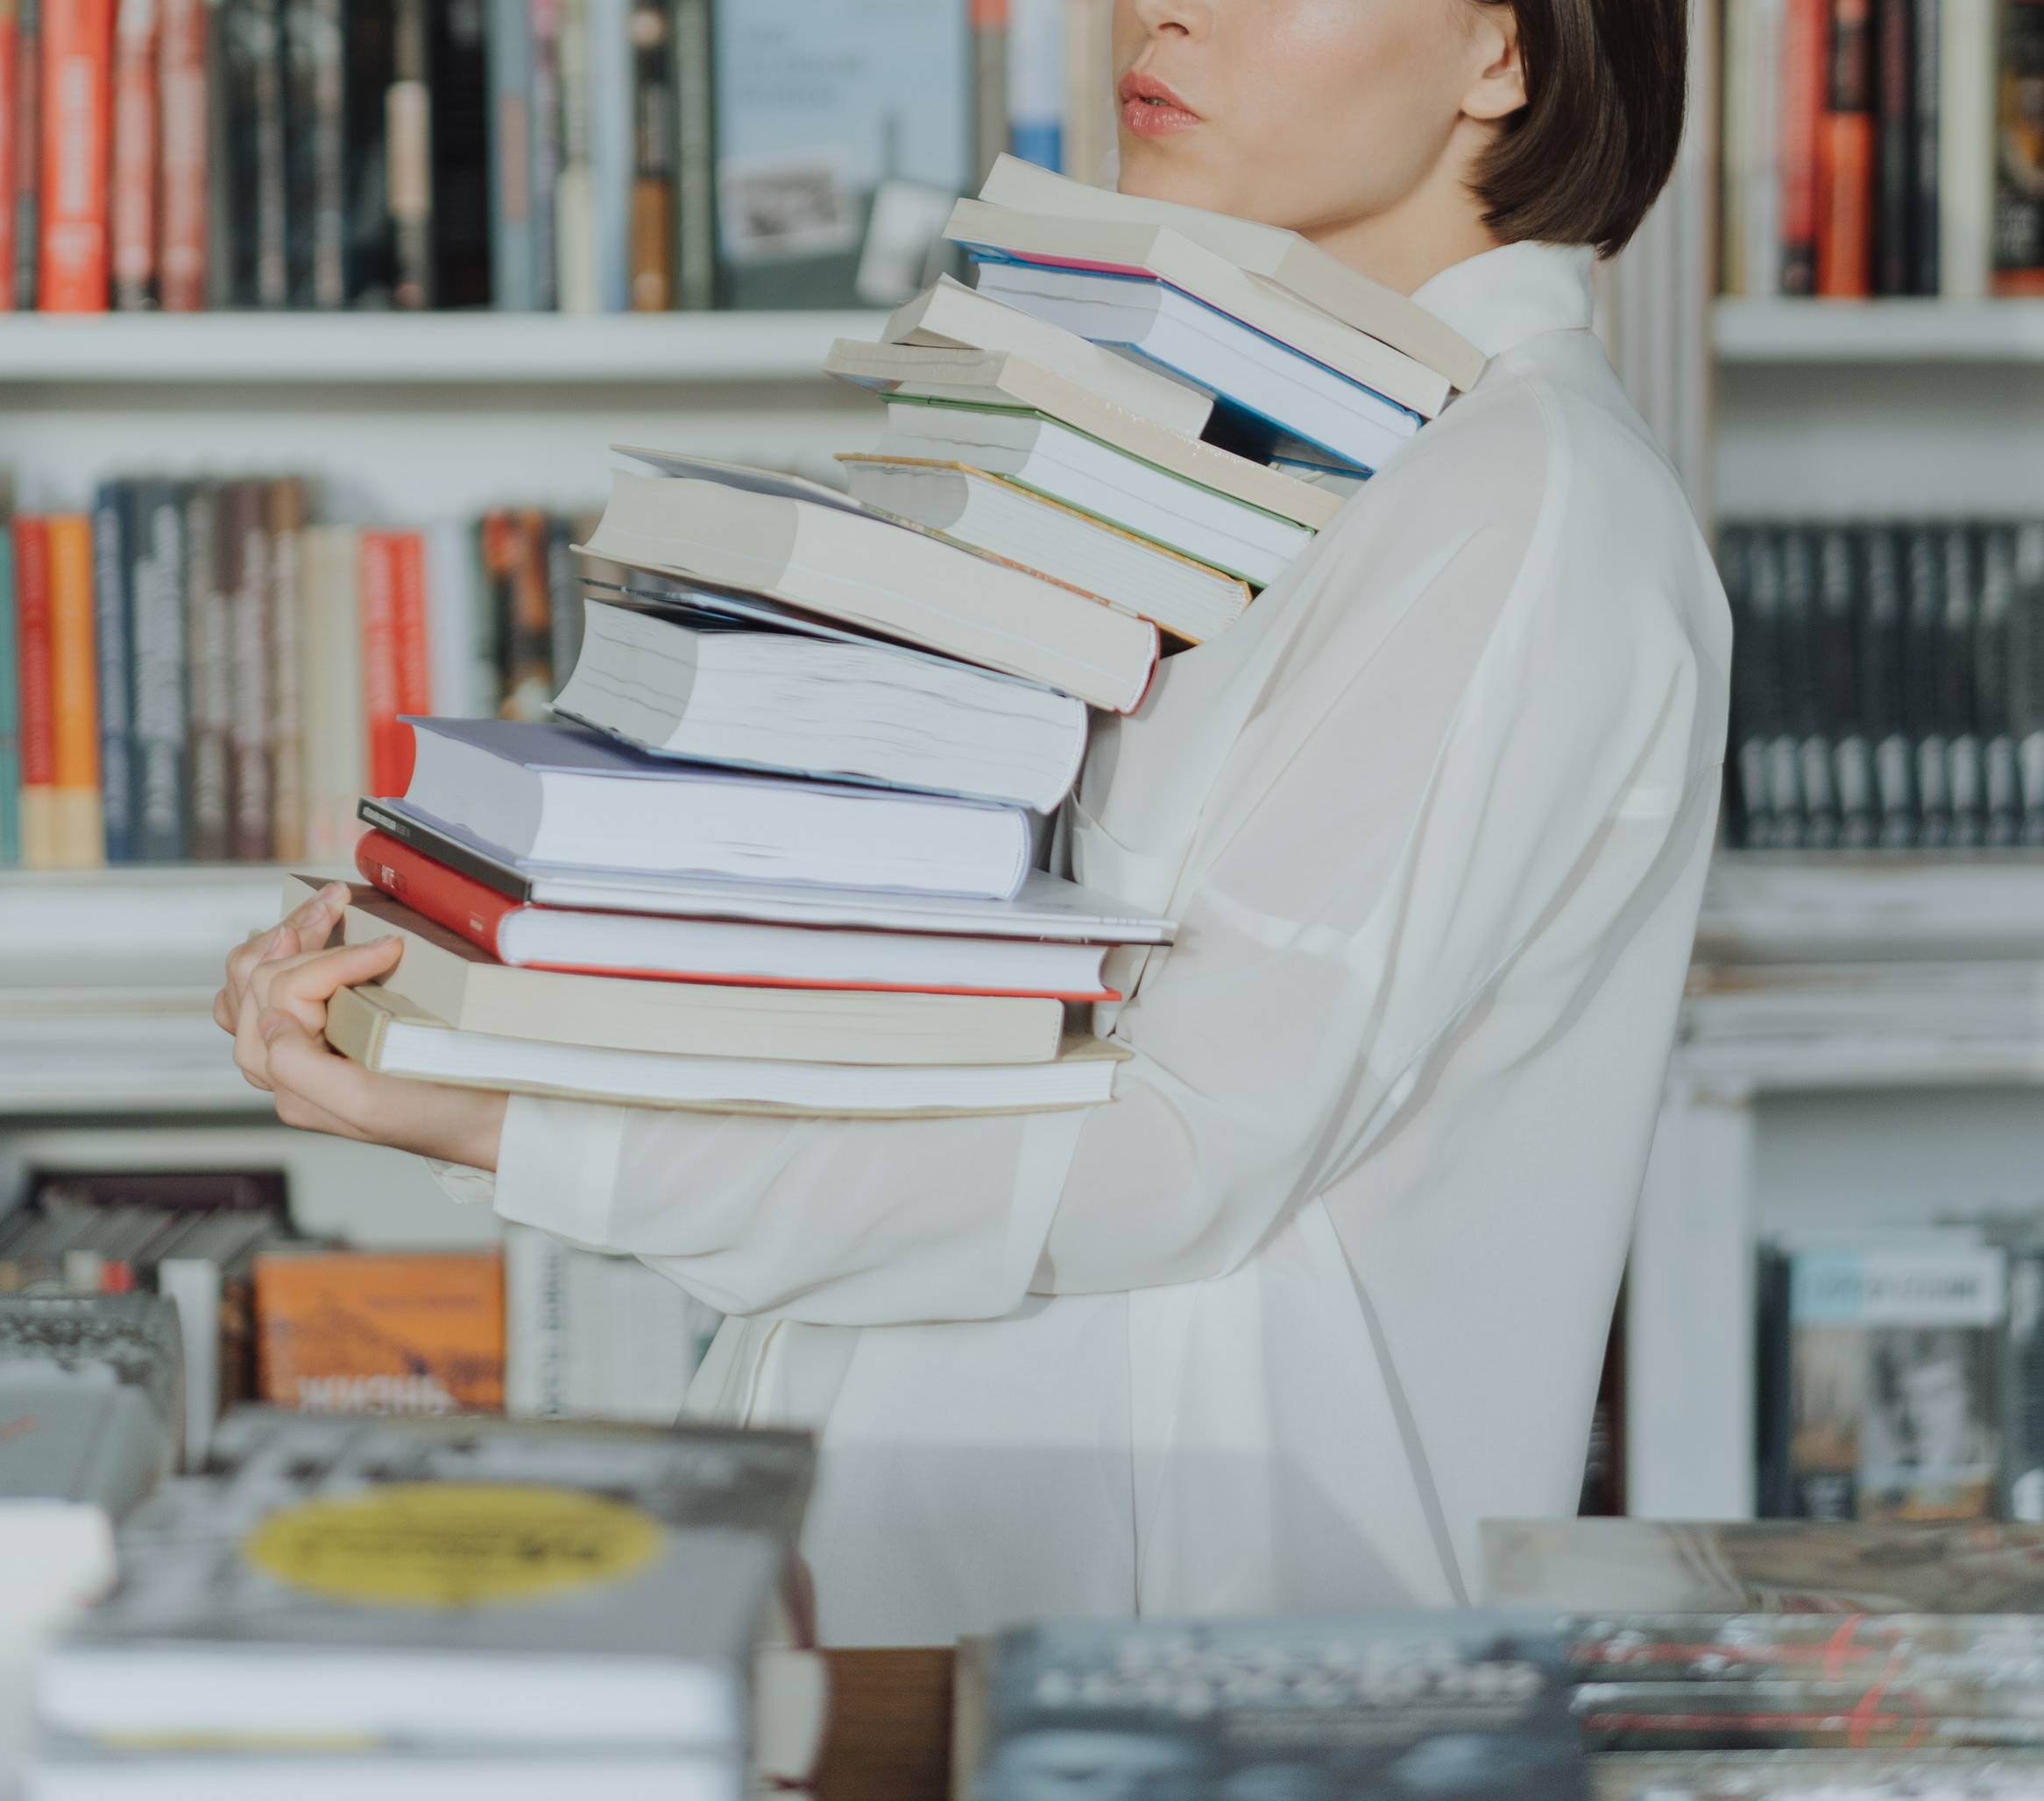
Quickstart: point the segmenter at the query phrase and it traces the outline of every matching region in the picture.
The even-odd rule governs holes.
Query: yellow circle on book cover
[[[537,1486],[437,1483],[392,1485],[357,1494],[316,1500],[282,1509],[264,1521],[243,1543],[245,1560],[283,1585],[332,1600],[400,1607],[456,1608],[554,1599],[621,1581],[640,1572],[661,1555],[668,1534],[659,1520],[623,1502],[579,1491]]]

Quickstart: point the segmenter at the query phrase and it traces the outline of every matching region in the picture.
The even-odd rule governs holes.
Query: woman
[[[1463,1600],[1478,1590],[1480,1520],[1573,1511],[1602,1349],[1647,1148],[1715,816],[1729,635],[1721,590],[1676,485],[1589,334],[1592,261],[1625,242],[1669,172],[1681,125],[1684,0],[1116,0],[1122,187],[1299,229],[1358,269],[1408,292],[1489,355],[1489,369],[1224,637],[1171,660],[1139,715],[1102,721],[1067,823],[1079,879],[1182,924],[1176,950],[1124,970],[1116,1105],[1083,1113],[919,1122],[781,1122],[512,1099],[374,1079],[328,1053],[317,1035],[328,995],[391,966],[392,944],[323,953],[330,897],[234,955],[217,1010],[283,1119],[492,1171],[500,1215],[639,1256],[729,1315],[690,1401],[718,1418],[816,1426],[824,1460],[807,1542],[827,1640],[930,1643],[1024,1616],[1317,1610]]]

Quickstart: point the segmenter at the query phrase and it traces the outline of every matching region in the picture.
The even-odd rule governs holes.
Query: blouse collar
[[[1503,354],[1533,336],[1552,331],[1588,328],[1593,322],[1595,251],[1590,247],[1521,241],[1483,252],[1447,268],[1420,286],[1411,299],[1473,343],[1488,357]]]

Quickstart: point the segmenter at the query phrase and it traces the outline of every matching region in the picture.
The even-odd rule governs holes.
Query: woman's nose
[[[1135,17],[1150,35],[1204,39],[1212,31],[1213,0],[1132,0]]]

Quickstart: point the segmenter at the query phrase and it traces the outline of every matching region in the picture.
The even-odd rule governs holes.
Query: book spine
[[[272,854],[279,862],[294,863],[304,858],[306,844],[304,809],[304,712],[301,684],[303,614],[302,533],[307,509],[303,484],[286,477],[266,484],[267,541],[269,550],[268,675]]]
[[[1979,299],[1987,293],[1991,269],[1995,163],[1996,69],[1998,38],[1995,26],[1998,0],[1941,0],[1939,195],[1940,218],[1940,295],[1952,299]]]
[[[1064,0],[1010,0],[1008,56],[1009,150],[1017,157],[1057,173],[1064,167]]]
[[[47,522],[38,516],[16,519],[11,533],[14,555],[20,754],[21,864],[30,869],[56,867],[55,821],[56,709],[52,655]]]
[[[675,305],[675,163],[676,142],[672,37],[667,0],[634,0],[629,18],[632,55],[631,85],[633,96],[628,261],[628,300],[633,311],[665,312]]]
[[[393,251],[393,304],[401,309],[421,310],[434,307],[434,215],[429,33],[427,0],[395,0],[393,30],[393,74],[385,102],[386,199]]]
[[[1992,212],[1992,292],[2000,297],[2044,296],[2044,0],[2004,0],[1998,67],[1998,145]]]
[[[217,23],[219,102],[215,128],[221,157],[213,176],[222,204],[213,210],[212,227],[220,237],[219,299],[236,307],[280,308],[287,300],[281,88],[276,0],[221,0]]]
[[[347,198],[345,60],[342,0],[286,0],[283,19],[286,81],[287,287],[294,307],[335,311],[346,306]]]
[[[1863,711],[1858,610],[1861,571],[1857,554],[1857,534],[1846,526],[1827,528],[1821,540],[1819,618],[1814,672],[1820,694],[1820,713],[1832,752],[1831,784],[1837,809],[1837,843],[1844,849],[1869,849],[1876,837],[1876,795],[1870,744]]]
[[[401,795],[404,785],[399,777],[405,759],[398,723],[399,684],[394,540],[388,532],[363,532],[359,543],[358,587],[361,632],[362,700],[368,755],[370,795],[380,796]]]
[[[189,776],[191,814],[186,836],[189,854],[199,862],[225,862],[230,848],[230,787],[231,711],[230,590],[223,583],[223,561],[231,533],[223,515],[224,491],[213,484],[195,484],[187,491],[185,519],[187,628],[190,717]]]
[[[364,879],[422,916],[454,932],[493,957],[500,957],[499,933],[504,919],[520,904],[378,830],[371,830],[357,841],[355,864]]]
[[[665,106],[663,95],[640,94],[640,82],[647,50],[665,51],[664,6],[655,16],[661,43],[652,47],[639,44],[640,23],[636,0],[587,0],[585,11],[586,120],[591,215],[591,286],[597,310],[612,314],[633,310],[638,253],[647,253],[647,281],[666,280],[660,244],[670,231],[671,199],[664,203],[651,237],[640,227],[641,193],[639,174],[640,116],[648,104]],[[663,145],[647,168],[648,177],[657,181],[672,150]]]
[[[1914,88],[1913,0],[1873,0],[1876,124],[1873,233],[1874,293],[1896,297],[1911,292],[1913,252],[1912,218],[1914,208]]]
[[[69,0],[69,4],[50,5],[45,14],[43,104],[44,133],[40,308],[46,312],[89,313],[106,311],[110,300],[109,201],[112,56],[112,0]]]
[[[2017,528],[2013,547],[2013,593],[2011,632],[2011,720],[2016,747],[2019,789],[2023,816],[2019,837],[2025,847],[2044,846],[2044,522],[2030,522]]]
[[[580,655],[585,614],[570,543],[576,535],[569,519],[559,516],[548,522],[547,565],[550,618],[548,660],[553,689],[557,691],[566,682]]]
[[[55,705],[55,830],[58,867],[90,868],[103,864],[94,616],[93,537],[91,519],[85,515],[60,515],[48,519],[51,673]]]
[[[129,628],[134,547],[138,535],[134,484],[117,481],[100,487],[92,515],[98,726],[103,858],[110,865],[135,860],[136,824],[133,782],[133,740],[130,706],[133,672]]]
[[[434,710],[430,669],[430,599],[427,584],[426,548],[423,535],[415,530],[392,535],[392,618],[395,653],[395,712],[399,718],[430,716]],[[412,727],[399,723],[394,730],[396,793],[408,789],[415,753],[415,742]]]
[[[556,230],[562,158],[562,0],[530,0],[532,28],[532,85],[528,115],[531,152],[530,196],[534,237],[534,304],[538,310],[552,311],[559,308],[559,251]]]
[[[158,0],[119,0],[115,34],[111,221],[111,262],[114,306],[120,310],[145,310],[155,305],[157,286],[157,198],[159,190]]]
[[[14,309],[36,311],[40,299],[41,233],[44,63],[41,23],[44,0],[18,0],[16,56],[17,81],[13,113],[13,218],[15,253],[12,277]]]
[[[2015,542],[2012,529],[1997,526],[1984,533],[1980,554],[1980,603],[1976,618],[1972,663],[1975,717],[1980,745],[1984,842],[1989,848],[2008,849],[2020,841],[2021,813],[2011,705],[2015,590]]]
[[[1980,734],[1973,684],[1976,623],[1981,605],[1979,544],[1971,527],[1955,524],[1943,533],[1944,601],[1938,658],[1937,715],[1947,750],[1951,824],[1948,843],[1957,848],[1977,848],[1984,839],[1984,803]]]
[[[1819,535],[1813,527],[1798,526],[1787,529],[1782,536],[1782,662],[1800,807],[1795,842],[1799,847],[1818,850],[1834,849],[1838,842],[1839,817],[1833,765],[1833,723],[1823,710],[1824,690],[1819,680],[1823,652],[1823,625]]]
[[[18,866],[23,861],[21,830],[21,724],[19,697],[19,659],[14,535],[4,521],[0,521],[0,866]]]
[[[997,158],[1008,149],[1010,135],[1008,107],[1009,77],[1010,0],[969,0],[973,61],[972,91],[975,145],[973,161],[975,187],[985,182]]]
[[[209,97],[208,67],[208,32],[205,0],[165,0],[159,43],[159,95],[160,112],[161,239],[159,299],[165,311],[190,312],[204,307],[208,289]]]
[[[489,859],[454,840],[443,840],[425,830],[400,813],[378,805],[374,798],[364,796],[356,809],[357,818],[370,828],[522,903],[529,899],[530,881],[513,870],[496,866]]]
[[[1756,96],[1747,78],[1752,56],[1751,39],[1756,27],[1757,0],[1723,0],[1722,10],[1722,74],[1720,95],[1718,293],[1729,296],[1745,296],[1754,284],[1746,258],[1750,240],[1750,208],[1752,198],[1744,175],[1752,156],[1752,111]]]
[[[280,0],[251,0],[253,36],[251,44],[254,143],[257,159],[254,186],[258,208],[255,229],[255,299],[258,307],[279,309],[289,304],[286,193],[286,161]]]
[[[1819,144],[1819,205],[1817,226],[1817,293],[1830,298],[1864,297],[1872,291],[1872,217],[1875,129],[1871,0],[1831,0],[1827,108],[1821,120]]]
[[[17,110],[20,98],[19,20],[16,0],[0,0],[0,312],[11,311],[16,307],[16,202]]]
[[[1875,793],[1875,843],[1882,849],[1906,849],[1914,839],[1916,809],[1906,694],[1906,604],[1899,545],[1892,530],[1878,526],[1861,532],[1864,583],[1860,631],[1861,714],[1871,746]]]
[[[510,516],[510,611],[507,623],[505,713],[514,719],[543,719],[555,689],[551,655],[553,617],[548,549],[549,526],[545,514],[529,511]]]
[[[1945,548],[1935,528],[1920,527],[1909,531],[1906,552],[1906,620],[1905,634],[1908,733],[1913,755],[1917,812],[1914,844],[1920,849],[1944,849],[1952,842],[1950,767],[1941,702],[1942,659],[1945,653]]]
[[[431,8],[431,237],[434,265],[432,305],[443,309],[487,308],[492,299],[490,107],[485,0],[438,0]]]
[[[234,547],[230,561],[230,608],[232,772],[232,855],[237,861],[262,862],[271,860],[272,781],[270,667],[271,561],[265,487],[256,480],[231,484],[230,527]]]
[[[309,856],[323,864],[345,858],[356,837],[355,808],[370,784],[362,674],[362,636],[358,602],[361,554],[357,531],[344,526],[308,527],[301,541],[306,585],[301,682],[306,724],[305,802]]]
[[[188,571],[184,547],[184,509],[176,489],[166,482],[140,484],[134,501],[137,527],[130,551],[133,681],[131,710],[135,762],[136,857],[145,862],[174,862],[185,856],[187,799],[185,763],[188,722],[185,644]]]
[[[1907,292],[1919,296],[1934,296],[1940,292],[1941,224],[1940,201],[1942,14],[1944,0],[1916,0],[1913,25],[1913,116],[1911,132],[1911,257]]]
[[[599,310],[596,207],[590,158],[589,0],[561,0],[558,50],[559,133],[560,159],[555,190],[555,286],[560,311],[588,314]]]
[[[1773,650],[1768,625],[1755,611],[1752,573],[1758,528],[1729,527],[1722,534],[1717,560],[1734,625],[1730,716],[1727,739],[1732,753],[1726,809],[1731,841],[1748,848],[1765,848],[1772,832],[1766,773],[1765,744],[1773,728],[1765,716],[1771,684],[1767,674]]]
[[[532,21],[530,0],[492,0],[487,38],[491,99],[491,189],[493,304],[498,310],[525,312],[534,307],[530,117],[532,78]]]
[[[1788,295],[1807,295],[1816,291],[1819,205],[1819,146],[1828,87],[1829,0],[1786,0],[1780,81],[1780,291]]]
[[[676,306],[688,310],[707,310],[717,304],[717,146],[715,74],[712,28],[712,0],[675,0],[672,16],[672,58],[675,151],[675,175]]]
[[[524,1418],[558,1418],[569,1413],[568,1372],[571,1340],[568,1314],[569,1267],[575,1252],[559,1239],[532,1228],[513,1225],[506,1231],[505,1245],[506,1353],[505,1401],[507,1416]]]

